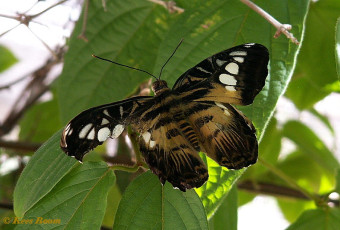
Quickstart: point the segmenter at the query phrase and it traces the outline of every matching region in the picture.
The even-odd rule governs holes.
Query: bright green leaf
[[[23,217],[27,211],[31,209],[35,204],[50,192],[53,188],[70,170],[76,163],[77,161],[69,157],[62,152],[59,145],[60,141],[61,131],[59,131],[48,140],[33,156],[23,171],[18,181],[14,191],[14,210],[17,217]]]
[[[219,207],[215,214],[214,215],[209,221],[209,229],[212,230],[220,230],[224,229],[233,230],[237,230],[237,218],[238,204],[237,206],[238,199],[238,195],[236,187],[234,186],[230,191],[225,199]]]
[[[340,194],[340,169],[338,169],[336,176],[336,184],[335,191]]]
[[[199,188],[195,189],[197,193],[201,199],[206,211],[208,218],[211,218],[214,213],[221,204],[223,200],[226,196],[236,180],[242,174],[244,170],[229,170],[223,167],[221,167],[215,162],[209,158],[202,154],[201,155],[208,167],[209,176],[209,180],[205,184]]]
[[[317,208],[316,207],[314,201],[306,200],[293,199],[283,198],[278,197],[277,200],[282,213],[287,220],[292,223],[293,222],[297,220],[297,219],[304,211]]]
[[[340,92],[340,85],[337,79],[334,50],[334,30],[336,21],[339,16],[340,8],[340,0],[323,0],[321,1],[311,1],[310,8],[307,19],[306,24],[305,40],[303,41],[296,68],[293,78],[287,90],[286,95],[293,100],[296,106],[300,109],[310,108],[317,102],[333,91]]]
[[[303,153],[307,156],[312,159],[329,172],[334,174],[339,167],[339,161],[335,158],[333,154],[321,140],[316,136],[312,130],[305,125],[300,122],[296,121],[289,121],[284,125],[283,130],[283,135],[285,136],[294,142],[300,150]]]
[[[175,189],[167,182],[163,187],[160,183],[158,178],[149,171],[148,171],[135,179],[126,190],[120,203],[117,212],[113,228],[114,230],[123,229],[208,229],[208,224],[204,209],[200,200],[194,190],[189,190],[185,192]]]
[[[337,208],[329,208],[324,210],[322,209],[309,210],[305,212],[299,217],[297,221],[287,228],[287,230],[309,230],[313,229],[322,230],[338,230],[340,225],[340,210]]]
[[[12,52],[5,47],[1,45],[0,46],[0,72],[1,72],[7,69],[18,61]]]
[[[334,174],[331,173],[326,169],[319,165],[319,163],[312,158],[306,154],[298,151],[290,154],[276,166],[278,168],[302,187],[307,190],[315,194],[320,193],[325,193],[331,191],[334,187]],[[275,183],[280,183],[280,179],[275,177],[271,181]],[[285,185],[285,183],[282,184]]]
[[[116,211],[117,213],[118,206],[120,201],[122,197],[121,192],[120,192],[118,187],[116,183],[109,191],[107,201],[107,207],[102,225],[108,228],[111,228],[114,222]]]
[[[24,219],[33,219],[36,224],[30,225],[18,225],[17,229],[72,229],[100,229],[105,213],[107,202],[107,196],[109,189],[114,182],[115,178],[112,170],[103,162],[86,162],[83,164],[79,165],[71,170],[48,194],[37,203],[25,214]],[[59,219],[61,223],[55,224],[39,224],[39,218],[46,219]]]
[[[340,79],[340,19],[339,17],[336,24],[336,28],[335,45],[335,51],[336,65],[338,77],[339,81]]]

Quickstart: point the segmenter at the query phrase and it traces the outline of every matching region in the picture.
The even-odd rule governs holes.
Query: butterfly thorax
[[[166,91],[169,91],[170,90],[167,85],[167,82],[163,80],[156,80],[152,85],[152,89],[156,96],[157,95],[158,95]]]

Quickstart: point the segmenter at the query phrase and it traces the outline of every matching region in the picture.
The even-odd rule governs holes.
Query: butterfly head
[[[158,95],[164,92],[165,91],[170,90],[167,85],[167,82],[163,80],[156,80],[152,85],[152,89],[156,96],[157,95]]]

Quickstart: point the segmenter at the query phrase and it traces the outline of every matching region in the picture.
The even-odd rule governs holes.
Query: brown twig
[[[52,55],[56,57],[57,56],[50,47],[29,28],[29,24],[34,18],[38,17],[44,13],[57,6],[67,1],[68,0],[63,0],[59,2],[54,4],[42,11],[36,14],[30,15],[27,14],[27,12],[33,8],[36,4],[36,3],[28,10],[23,13],[17,13],[17,15],[16,16],[12,16],[0,14],[0,17],[3,17],[15,20],[19,22],[19,24],[8,30],[0,34],[0,37],[6,34],[17,27],[22,24],[26,26],[35,37],[52,53]]]
[[[245,190],[252,193],[257,194],[261,194],[282,197],[291,198],[305,200],[309,200],[313,201],[314,200],[307,196],[302,192],[296,189],[270,183],[262,182],[256,182],[248,180],[244,181],[242,181],[237,184],[238,189]],[[320,201],[324,199],[325,203],[330,203],[334,206],[339,207],[339,200],[331,199],[328,197],[328,193],[324,195],[313,195],[318,197]]]
[[[17,151],[30,152],[35,152],[41,145],[41,143],[37,143],[18,141],[11,141],[1,140],[0,138],[0,147],[2,148],[9,149],[13,149]]]
[[[30,76],[31,75],[26,75],[22,77],[21,77],[14,81],[2,86],[0,86],[0,90],[8,89],[12,86],[24,80]]]
[[[7,203],[0,203],[0,209],[4,209],[13,210],[13,204]]]
[[[86,42],[88,42],[88,40],[86,36],[87,21],[88,17],[89,1],[90,0],[85,0],[84,5],[85,3],[84,7],[84,11],[82,27],[81,32],[78,36],[78,38],[84,40]]]
[[[184,11],[184,9],[176,6],[176,3],[174,1],[170,1],[154,0],[147,0],[149,1],[162,6],[167,9],[170,13],[176,13],[174,12],[183,13]]]
[[[53,58],[48,59],[44,65],[35,71],[31,75],[31,81],[27,85],[21,94],[17,99],[14,104],[9,114],[4,121],[0,126],[0,137],[6,134],[16,125],[19,120],[28,109],[49,89],[49,85],[45,81],[49,72],[54,66],[62,61],[63,53],[64,55],[65,49],[60,47],[56,52],[57,56],[57,59]]]
[[[239,0],[243,3],[259,14],[276,28],[277,30],[274,36],[274,38],[278,38],[282,33],[289,39],[294,43],[298,45],[299,43],[299,41],[295,38],[293,34],[288,31],[292,29],[292,26],[288,24],[283,24],[278,21],[273,17],[265,11],[258,6],[252,2],[248,0]]]
[[[296,198],[306,200],[311,200],[307,196],[298,190],[290,188],[285,186],[275,185],[270,183],[260,182],[247,181],[243,181],[237,184],[237,185],[239,189],[245,190],[253,193],[271,195],[278,196],[282,196],[292,198]]]

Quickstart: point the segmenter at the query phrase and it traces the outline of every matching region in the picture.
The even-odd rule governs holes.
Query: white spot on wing
[[[109,122],[107,119],[103,118],[101,124],[102,125],[108,124]]]
[[[243,45],[245,46],[243,47],[249,48],[255,45],[255,43],[248,43]]]
[[[231,86],[225,86],[225,88],[229,91],[236,91],[235,87]]]
[[[240,63],[243,63],[244,62],[244,58],[242,57],[233,57],[234,60]]]
[[[219,107],[223,109],[227,109],[224,105],[218,102],[215,102],[215,104]]]
[[[197,67],[195,68],[205,73],[211,74],[212,73],[200,67]]]
[[[112,138],[116,138],[123,132],[124,128],[124,125],[119,124],[117,125],[116,125],[112,132],[111,138],[112,136]]]
[[[104,114],[110,117],[111,117],[106,109],[103,111]]]
[[[151,137],[151,133],[150,132],[146,132],[142,134],[143,140],[144,138],[145,143],[148,143],[149,142]]]
[[[73,129],[70,129],[67,134],[69,136],[73,133]]]
[[[237,81],[234,77],[235,76],[232,76],[228,74],[221,74],[219,77],[220,82],[226,85],[236,85]]]
[[[156,143],[155,141],[150,141],[149,146],[150,148],[154,148]]]
[[[237,64],[233,62],[232,62],[228,64],[227,64],[225,68],[226,70],[227,71],[232,74],[236,74],[234,75],[238,74],[239,70],[239,68],[238,64]]]
[[[123,108],[121,105],[119,109],[120,109],[120,113],[121,119],[123,116],[123,111],[124,113]]]
[[[110,129],[106,127],[102,128],[98,131],[98,138],[97,136],[98,141],[103,142],[111,135]]]
[[[223,64],[227,62],[228,61],[219,60],[221,59],[216,59],[216,63],[218,66],[222,66]]]
[[[95,130],[96,129],[92,128],[87,137],[87,139],[92,140],[95,138]]]
[[[232,52],[228,55],[235,56],[246,56],[247,54],[247,52],[245,51],[234,51]]]
[[[230,114],[228,110],[226,109],[225,108],[224,113],[225,115],[230,116]]]
[[[84,127],[82,129],[79,133],[79,138],[81,139],[85,138],[88,132],[91,128],[93,126],[90,122],[90,124],[88,124]]]
[[[227,106],[226,108],[223,104],[216,102],[215,103],[216,105],[224,110],[224,114],[228,116],[230,116],[230,114],[227,108]]]

